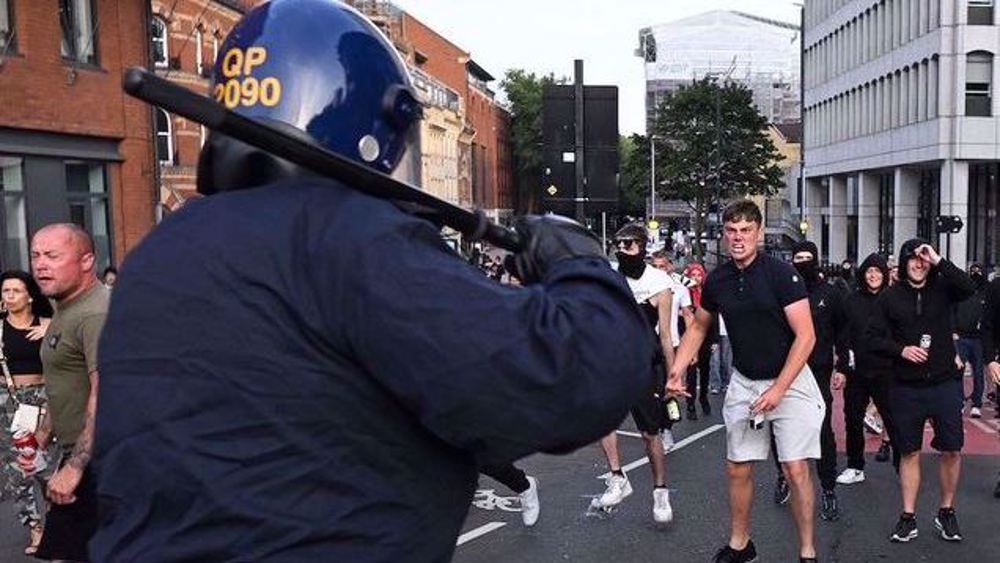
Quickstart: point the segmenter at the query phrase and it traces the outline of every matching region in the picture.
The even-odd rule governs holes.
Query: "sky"
[[[585,83],[615,85],[619,87],[619,125],[621,134],[645,132],[643,61],[633,54],[638,42],[638,29],[688,17],[712,10],[735,10],[792,23],[799,22],[799,8],[790,0],[414,0],[392,0],[399,6],[472,55],[473,59],[499,80],[493,87],[499,91],[499,81],[508,68],[522,68],[528,71],[573,78],[573,59],[583,58]]]

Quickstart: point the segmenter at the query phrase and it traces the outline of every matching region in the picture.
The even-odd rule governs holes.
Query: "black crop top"
[[[40,355],[40,347],[43,339],[32,341],[27,339],[27,329],[18,329],[12,326],[5,317],[3,321],[3,349],[9,371],[12,375],[23,374],[41,374],[43,370]],[[39,320],[35,316],[31,326],[39,326]]]

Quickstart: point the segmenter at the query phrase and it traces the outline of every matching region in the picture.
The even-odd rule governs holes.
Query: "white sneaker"
[[[970,410],[970,416],[971,418],[975,418],[977,419],[982,417],[981,410],[980,408],[976,407],[972,407]]]
[[[675,442],[674,438],[670,429],[662,429],[660,432],[660,438],[662,443],[664,454],[670,451],[675,447]]]
[[[865,481],[865,473],[861,470],[851,468],[847,468],[837,477],[836,482],[843,485],[848,485],[860,483]]]
[[[606,508],[618,505],[633,492],[631,485],[626,475],[620,476],[613,473],[606,479],[607,489],[601,496],[599,500],[601,506]]]
[[[673,517],[673,513],[669,498],[669,490],[664,488],[655,488],[653,492],[653,513],[654,521],[658,523],[668,523],[672,521]]]
[[[540,511],[540,501],[539,501],[537,480],[531,476],[526,476],[529,483],[529,488],[525,491],[519,494],[522,509],[521,513],[524,526],[530,527],[534,525],[538,519]]]

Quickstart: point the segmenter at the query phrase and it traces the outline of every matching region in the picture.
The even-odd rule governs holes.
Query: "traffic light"
[[[936,220],[936,233],[944,233],[955,234],[960,232],[965,224],[960,216],[938,216]]]

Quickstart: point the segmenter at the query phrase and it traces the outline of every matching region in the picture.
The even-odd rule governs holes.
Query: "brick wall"
[[[13,0],[17,43],[17,52],[7,54],[0,69],[0,126],[58,133],[69,133],[116,140],[124,163],[111,163],[107,168],[115,246],[114,255],[118,261],[154,224],[153,204],[153,169],[150,115],[146,105],[124,95],[120,87],[123,68],[128,66],[145,64],[147,60],[146,31],[146,6],[144,0],[94,0],[97,22],[97,66],[72,65],[63,60],[60,51],[61,32],[58,17],[58,3],[54,0]]]

